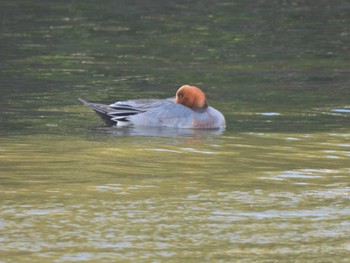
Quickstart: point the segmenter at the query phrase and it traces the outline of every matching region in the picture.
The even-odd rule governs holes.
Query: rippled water
[[[0,33],[0,91],[0,262],[305,262],[347,262],[350,248],[350,193],[349,51],[348,12],[350,7],[347,1],[321,1],[316,5],[299,1],[212,2],[206,1],[183,2],[145,1],[141,3],[126,1],[81,2],[17,1],[0,4],[1,24]],[[120,99],[150,97],[160,98],[173,96],[176,88],[184,83],[198,84],[206,91],[210,104],[222,111],[226,117],[228,126],[225,131],[203,131],[142,128],[105,128],[98,116],[77,102],[76,97],[107,103]]]

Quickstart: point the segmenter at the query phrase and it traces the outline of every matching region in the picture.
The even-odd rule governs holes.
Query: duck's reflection
[[[135,127],[101,127],[93,128],[94,132],[108,134],[114,136],[135,136],[156,137],[193,137],[211,135],[220,135],[224,132],[225,128],[215,129],[180,129],[160,127],[144,127],[139,126]]]

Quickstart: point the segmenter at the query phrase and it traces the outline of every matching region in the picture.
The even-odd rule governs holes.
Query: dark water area
[[[74,262],[254,262],[347,262],[349,253],[350,113],[350,15],[350,3],[344,0],[328,1],[160,1],[156,0],[136,1],[51,1],[0,1],[0,262]],[[206,131],[104,127],[99,117],[76,101],[78,96],[96,102],[108,103],[128,99],[173,97],[178,87],[186,83],[199,86],[206,92],[209,104],[220,110],[226,117],[228,127],[223,131]]]
[[[215,4],[204,1],[184,2],[146,1],[140,2],[120,1],[104,1],[102,5],[92,1],[77,2],[25,1],[13,1],[2,4],[1,51],[2,106],[4,114],[6,128],[16,116],[15,110],[23,111],[24,128],[31,125],[34,115],[44,107],[56,106],[60,112],[64,106],[75,105],[75,99],[79,96],[107,102],[133,97],[170,97],[182,83],[193,83],[205,89],[213,103],[219,103],[232,123],[229,127],[238,131],[250,131],[256,126],[266,126],[253,118],[254,125],[246,127],[234,120],[250,117],[242,116],[242,112],[255,112],[259,111],[296,113],[288,121],[286,130],[294,129],[288,122],[297,123],[304,120],[295,131],[309,125],[308,129],[325,129],[325,120],[333,128],[342,128],[350,122],[344,120],[344,114],[332,113],[332,109],[347,107],[349,96],[349,45],[348,18],[349,4],[345,1],[321,1],[317,4],[300,1],[250,1],[243,3],[219,1]],[[25,100],[21,99],[22,92],[27,92]],[[322,120],[314,116],[322,114]]]

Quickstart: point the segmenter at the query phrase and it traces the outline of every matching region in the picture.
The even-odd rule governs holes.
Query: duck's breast
[[[194,116],[192,127],[192,128],[207,129],[212,129],[223,128],[226,126],[226,122],[224,117],[222,113],[215,109],[209,106],[204,112],[196,112]]]

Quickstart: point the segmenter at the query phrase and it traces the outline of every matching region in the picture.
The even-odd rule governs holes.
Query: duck
[[[175,97],[164,99],[139,99],[120,101],[107,105],[107,104],[94,103],[78,98],[79,101],[96,112],[108,126],[114,126],[118,127],[127,126],[180,128],[189,129],[221,129],[226,127],[226,123],[224,115],[219,111],[208,105],[208,102],[205,93],[199,87],[186,84],[181,86],[177,91]]]

